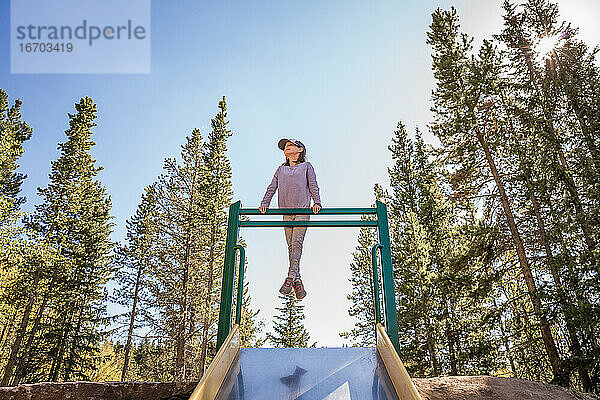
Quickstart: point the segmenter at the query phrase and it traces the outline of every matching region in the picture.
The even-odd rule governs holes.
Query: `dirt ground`
[[[413,379],[415,385],[424,400],[485,400],[490,399],[501,400],[598,400],[598,397],[574,392],[552,385],[518,379],[486,376],[449,376],[426,379]]]
[[[415,385],[419,391],[423,400],[486,400],[490,399],[499,400],[600,400],[600,398],[570,391],[556,386],[517,379],[485,376],[452,376],[426,379],[414,379]],[[84,382],[73,382],[69,383],[43,383],[26,385],[10,388],[0,388],[0,400],[144,400],[182,400],[187,399],[195,387],[195,383],[189,384],[182,388],[176,389],[173,383],[131,382],[108,382],[104,383]]]

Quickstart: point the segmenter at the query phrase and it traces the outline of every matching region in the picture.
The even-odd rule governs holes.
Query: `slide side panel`
[[[199,383],[188,400],[213,400],[218,392],[227,374],[229,369],[240,349],[239,325],[235,324],[225,341]]]
[[[400,400],[422,400],[410,377],[391,342],[382,325],[378,323],[376,328],[377,330],[377,350],[385,366],[393,385]]]

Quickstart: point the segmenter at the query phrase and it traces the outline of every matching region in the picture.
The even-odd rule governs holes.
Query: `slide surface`
[[[347,347],[337,348],[243,348],[238,352],[216,397],[219,400],[285,399],[312,400],[335,400],[358,399],[388,400],[398,399],[384,365],[375,348],[362,348]]]

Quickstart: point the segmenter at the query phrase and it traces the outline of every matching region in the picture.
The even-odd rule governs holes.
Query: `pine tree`
[[[45,189],[37,189],[44,202],[37,206],[35,215],[26,221],[28,227],[34,229],[47,240],[57,247],[62,258],[45,269],[51,276],[38,313],[39,318],[46,315],[46,320],[42,326],[36,316],[36,323],[42,331],[38,338],[45,341],[44,348],[48,355],[50,364],[46,379],[54,381],[60,377],[64,380],[75,378],[85,378],[83,372],[98,350],[97,345],[101,336],[100,325],[107,322],[104,285],[112,274],[109,255],[112,245],[109,239],[112,225],[109,221],[111,202],[104,188],[96,177],[102,169],[90,155],[90,150],[95,143],[91,138],[97,107],[88,96],[75,105],[77,114],[69,114],[69,127],[66,131],[67,141],[58,145],[61,156],[52,165],[49,184]]]
[[[156,309],[154,321],[149,322],[157,335],[169,337],[175,345],[175,378],[179,385],[186,380],[186,349],[192,322],[191,306],[196,293],[203,288],[191,284],[191,279],[200,273],[201,254],[198,250],[200,246],[202,216],[200,199],[205,188],[201,166],[203,147],[199,130],[194,129],[191,135],[186,138],[186,143],[182,146],[181,163],[174,159],[169,158],[164,161],[164,172],[155,186],[158,212],[157,218],[159,233],[157,241],[157,261],[148,272],[151,282],[149,289]]]
[[[146,310],[152,306],[148,294],[148,283],[145,271],[150,267],[150,263],[154,262],[156,241],[158,232],[157,221],[157,210],[153,186],[148,186],[145,190],[135,215],[127,223],[127,244],[117,249],[117,263],[121,265],[116,278],[120,285],[115,292],[116,303],[130,307],[127,324],[128,328],[126,343],[124,350],[121,380],[125,380],[127,372],[133,340],[133,331],[137,326],[136,319],[139,313],[145,314]]]
[[[22,103],[20,99],[15,100],[14,106],[10,106],[7,92],[0,88],[0,205],[0,224],[4,224],[6,219],[13,213],[19,209],[25,198],[19,196],[21,185],[26,176],[15,170],[20,166],[16,163],[23,153],[23,143],[31,138],[32,134],[32,129],[27,123],[22,120],[21,109]]]
[[[396,164],[389,170],[391,193],[389,203],[392,243],[392,262],[394,267],[398,306],[399,332],[402,339],[401,346],[407,367],[417,376],[426,376],[440,373],[439,353],[438,344],[439,340],[436,336],[435,322],[437,309],[432,301],[436,290],[433,282],[435,275],[431,258],[431,246],[427,239],[427,234],[418,217],[420,197],[417,171],[421,160],[417,160],[413,143],[408,139],[404,126],[399,123],[392,139],[392,145],[388,147]],[[434,372],[427,372],[432,367]]]
[[[26,199],[19,196],[22,182],[26,176],[16,171],[19,166],[17,162],[23,153],[23,143],[31,137],[32,129],[22,119],[20,110],[22,103],[18,98],[11,107],[6,92],[0,88],[0,323],[2,327],[0,335],[0,359],[7,358],[4,374],[0,374],[3,384],[7,384],[13,371],[32,307],[29,285],[39,283],[41,273],[35,264],[39,261],[40,255],[50,257],[34,240],[26,240],[29,233],[17,224],[21,215],[20,206]],[[20,316],[21,321],[16,333],[14,327]]]
[[[514,143],[522,142],[519,159],[524,171],[521,178],[532,205],[532,212],[538,232],[534,233],[543,244],[546,267],[549,271],[554,285],[549,297],[556,300],[557,312],[565,321],[570,354],[566,354],[567,373],[575,370],[584,390],[597,390],[598,381],[593,372],[600,350],[596,339],[599,317],[590,294],[598,290],[598,192],[598,122],[597,115],[599,70],[595,62],[595,51],[589,52],[587,46],[577,38],[577,29],[565,22],[559,23],[558,5],[545,0],[529,0],[518,6],[508,1],[504,2],[504,29],[498,37],[507,47],[507,57],[511,60],[510,100],[512,108]],[[538,45],[544,41],[553,44],[552,48],[543,49]]]
[[[275,321],[273,327],[273,333],[267,333],[267,339],[276,347],[284,347],[288,348],[297,347],[309,347],[310,335],[302,323],[305,318],[304,311],[304,305],[292,295],[287,296],[279,295],[278,297],[282,300],[283,306],[275,309],[280,312],[275,317]],[[315,347],[314,343],[311,347]]]
[[[388,204],[393,266],[396,286],[401,353],[408,370],[417,377],[444,374],[500,374],[575,386],[588,391],[597,391],[599,357],[597,294],[600,283],[597,252],[599,211],[598,192],[598,68],[594,52],[577,38],[577,30],[566,22],[558,23],[558,6],[546,0],[527,0],[517,6],[505,0],[504,31],[494,37],[507,47],[499,49],[487,39],[475,54],[470,36],[460,33],[456,10],[434,12],[427,41],[433,48],[433,72],[437,83],[433,96],[431,132],[440,139],[441,147],[428,150],[417,132],[414,142],[408,139],[403,125],[399,123],[390,148],[395,163],[390,170],[390,193],[375,184],[375,196]],[[367,342],[372,319],[372,303],[363,292],[370,291],[369,246],[362,231],[355,259],[361,262],[353,268],[352,315],[360,318],[354,330],[343,334],[357,342]],[[553,43],[554,47],[541,51],[540,42]]]
[[[350,264],[352,292],[346,296],[351,301],[351,305],[348,311],[349,315],[356,319],[354,327],[349,331],[340,333],[341,337],[351,340],[352,344],[356,346],[375,346],[375,313],[373,285],[373,277],[371,255],[371,249],[378,241],[376,232],[373,228],[365,227],[361,227],[358,239],[358,244],[353,253],[353,262]],[[375,216],[371,215],[363,215],[360,220],[375,220]]]
[[[212,130],[209,135],[204,156],[204,175],[206,179],[206,185],[202,195],[204,226],[204,240],[202,244],[202,249],[208,256],[201,274],[198,278],[197,285],[208,289],[202,294],[202,300],[196,306],[203,317],[200,322],[202,331],[200,362],[199,367],[202,375],[206,367],[208,358],[213,356],[216,351],[216,332],[220,300],[219,296],[224,258],[227,223],[227,209],[232,202],[233,194],[231,179],[232,175],[229,159],[226,155],[227,141],[233,134],[228,128],[227,111],[225,96],[218,103],[219,111],[211,121]]]
[[[241,347],[261,347],[266,339],[261,334],[264,327],[264,320],[257,321],[256,318],[260,311],[259,309],[255,311],[250,307],[251,303],[251,297],[248,292],[248,283],[245,281],[243,290],[242,311],[240,325],[240,343]]]
[[[173,381],[174,377],[172,373],[174,369],[174,360],[170,346],[165,339],[155,339],[143,338],[138,344],[134,343],[132,348],[131,367],[129,374],[132,380],[141,381],[166,382]]]
[[[175,360],[173,373],[176,383],[180,384],[187,380],[200,378],[216,352],[217,321],[227,225],[227,209],[232,201],[231,168],[226,154],[227,140],[232,134],[228,127],[225,97],[219,103],[219,111],[212,121],[212,128],[205,142],[198,129],[194,129],[182,147],[181,159],[167,158],[164,163],[164,172],[153,186],[157,208],[157,235],[153,260],[147,270],[148,292],[152,305],[145,313],[145,318],[153,335],[168,338],[163,348],[173,351]],[[255,312],[250,308],[250,299],[246,292],[243,308],[244,338],[251,341],[259,325],[254,325]]]
[[[438,82],[434,95],[434,109],[436,120],[432,128],[456,163],[460,165],[464,161],[471,165],[483,157],[492,175],[498,195],[517,254],[530,299],[539,324],[547,355],[552,367],[556,382],[566,384],[565,370],[551,330],[547,312],[540,299],[540,295],[532,274],[531,267],[507,192],[504,181],[498,168],[498,162],[494,154],[495,144],[494,140],[503,123],[502,117],[494,106],[495,99],[499,96],[499,88],[501,72],[501,64],[498,53],[493,45],[485,40],[477,56],[469,56],[472,40],[465,34],[459,35],[459,27],[456,11],[442,11],[438,9],[433,15],[433,21],[428,34],[428,42],[433,48],[433,64],[434,76]]]
[[[394,266],[402,353],[408,369],[416,376],[436,376],[446,372],[453,375],[489,373],[495,365],[493,361],[496,347],[491,336],[485,333],[493,324],[486,312],[486,305],[490,300],[485,291],[497,280],[493,269],[485,268],[488,261],[476,247],[473,238],[481,239],[485,237],[480,229],[472,236],[466,227],[472,227],[471,215],[448,202],[443,185],[445,176],[434,157],[434,152],[427,149],[418,129],[414,141],[408,138],[403,124],[399,123],[389,148],[395,162],[392,168],[388,169],[392,194],[388,196],[392,242],[392,261]]]

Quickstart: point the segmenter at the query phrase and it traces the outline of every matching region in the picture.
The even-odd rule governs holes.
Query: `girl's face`
[[[284,155],[289,159],[295,162],[298,158],[303,149],[302,147],[298,147],[293,143],[288,141],[285,146],[284,149]]]

